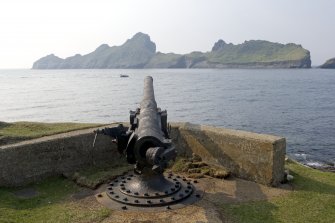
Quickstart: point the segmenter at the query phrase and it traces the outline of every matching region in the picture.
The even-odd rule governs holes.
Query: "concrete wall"
[[[190,155],[194,152],[201,156],[207,162],[224,166],[230,169],[235,176],[268,185],[276,185],[284,178],[285,139],[276,136],[264,135],[241,131],[197,125],[186,123],[175,123],[173,126],[171,135],[180,155]],[[47,177],[75,171],[91,165],[95,164],[112,163],[118,163],[121,158],[116,149],[116,145],[112,143],[109,137],[99,135],[97,140],[95,149],[91,148],[94,137],[93,129],[88,129],[31,140],[16,144],[4,146],[0,147],[0,186],[18,186],[38,181]]]
[[[108,162],[117,162],[121,157],[117,152],[116,145],[112,143],[109,137],[99,135],[94,150],[92,146],[94,136],[93,129],[87,129],[61,134],[41,138],[34,140],[25,141],[21,143],[10,145],[0,147],[0,186],[18,186],[38,181],[50,176],[60,175],[64,173],[78,170],[91,165],[94,163],[101,164]]]
[[[286,142],[285,138],[275,136],[221,128],[200,125],[196,125],[188,123],[180,123],[175,126],[175,140],[181,149],[180,153],[184,155],[188,155],[193,152],[201,156],[204,161],[214,164],[223,166],[229,169],[235,176],[263,184],[275,186],[279,184],[284,178],[284,164],[286,149]]]

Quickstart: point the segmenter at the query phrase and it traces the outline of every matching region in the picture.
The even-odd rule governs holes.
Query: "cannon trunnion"
[[[167,111],[157,107],[154,94],[153,81],[152,77],[149,76],[144,79],[144,85],[143,98],[139,107],[134,111],[130,111],[130,125],[128,129],[122,125],[112,128],[106,128],[101,130],[97,130],[95,135],[102,134],[110,136],[117,144],[119,153],[126,155],[128,163],[134,164],[134,171],[119,177],[108,184],[106,192],[96,195],[99,202],[108,207],[114,209],[155,211],[179,208],[192,203],[198,200],[202,197],[203,192],[195,187],[194,182],[180,176],[171,173],[163,174],[169,162],[176,158],[176,150],[169,136],[170,131],[170,127],[167,122]]]

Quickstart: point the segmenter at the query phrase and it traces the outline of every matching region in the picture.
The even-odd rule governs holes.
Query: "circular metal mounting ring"
[[[143,176],[130,173],[117,178],[109,183],[105,193],[99,194],[96,197],[99,202],[112,209],[123,210],[159,211],[180,208],[193,203],[201,199],[203,195],[203,191],[198,189],[198,185],[194,185],[191,180],[170,173],[166,178],[164,175],[158,175],[150,176],[150,178],[143,179]]]

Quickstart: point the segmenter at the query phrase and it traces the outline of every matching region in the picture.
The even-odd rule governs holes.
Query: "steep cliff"
[[[115,46],[111,47],[106,44],[101,45],[94,51],[86,55],[82,56],[78,54],[74,56],[65,59],[61,59],[52,55],[47,56],[40,59],[33,64],[33,69],[70,69],[105,68],[143,68],[154,55],[156,51],[156,45],[152,42],[147,34],[137,33],[137,34],[120,46]]]
[[[58,57],[53,54],[49,54],[51,55],[48,55],[39,59],[38,61],[34,62],[33,67],[33,69],[59,69],[61,64],[62,64],[64,60]]]

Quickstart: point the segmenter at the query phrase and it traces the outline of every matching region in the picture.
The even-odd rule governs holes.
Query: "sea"
[[[168,122],[188,122],[276,135],[285,137],[287,141],[287,155],[292,158],[310,166],[319,167],[325,166],[330,167],[335,167],[335,70],[315,69],[125,69],[53,70],[32,70],[28,69],[12,70],[0,70],[0,121],[10,122],[21,121],[107,123],[129,120],[129,111],[137,108],[142,98],[144,77],[150,74],[154,79],[155,96],[159,107],[168,111]],[[121,78],[120,74],[128,75],[128,78]]]

